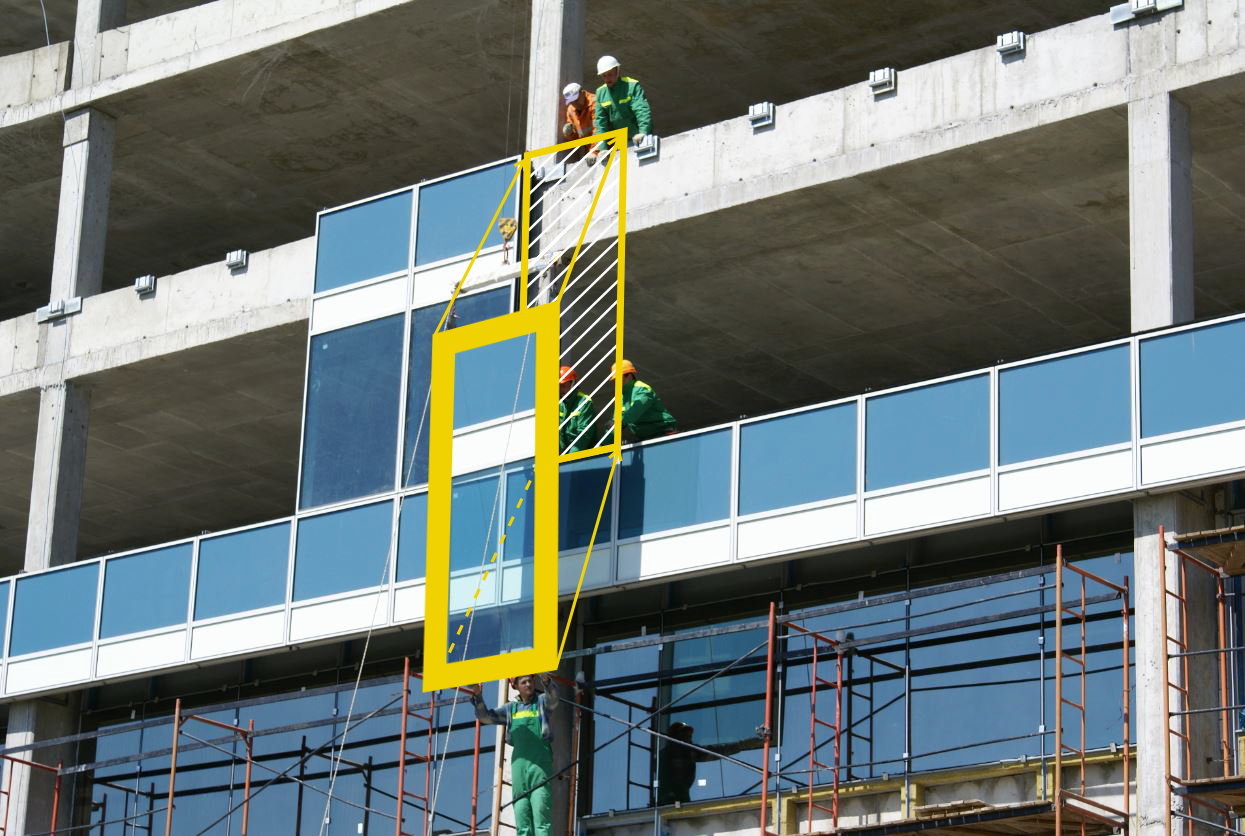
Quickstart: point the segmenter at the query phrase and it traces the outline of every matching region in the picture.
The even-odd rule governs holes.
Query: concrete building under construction
[[[573,250],[583,269],[563,308],[563,342],[605,416],[626,276],[625,353],[678,419],[680,432],[558,466],[559,634],[569,624],[554,718],[553,832],[622,836],[724,833],[1245,834],[1245,550],[1245,392],[1237,382],[1245,331],[1245,0],[922,2],[493,0],[0,0],[0,780],[0,834],[493,834],[516,830],[507,746],[497,728],[478,725],[463,689],[422,690],[429,499],[433,335],[540,306]],[[454,391],[446,610],[451,663],[530,647],[534,614],[532,352],[511,346],[458,364],[480,382]],[[565,83],[594,87],[602,53],[646,86],[654,136],[595,167],[573,154],[526,155],[560,142]],[[508,699],[505,680],[485,686],[490,703]]]

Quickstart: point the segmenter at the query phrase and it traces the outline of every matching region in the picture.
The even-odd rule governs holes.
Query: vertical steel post
[[[167,801],[165,836],[171,836],[174,812],[174,795],[179,738],[181,721],[181,701],[179,697],[175,702],[175,711],[173,723],[173,737]]]
[[[1129,680],[1130,614],[1130,583],[1127,574],[1123,580],[1124,590],[1122,604],[1123,642],[1123,657],[1122,661],[1123,681],[1122,707],[1123,711],[1123,805],[1124,821],[1129,820],[1130,746],[1130,702],[1131,692]]]
[[[402,685],[402,700],[400,718],[400,757],[398,765],[397,802],[397,811],[395,827],[395,836],[403,836],[402,826],[404,818],[405,800],[405,783],[407,727],[410,689],[410,660],[408,656],[404,661],[404,665]]]
[[[1165,834],[1171,836],[1171,809],[1172,803],[1171,782],[1172,778],[1171,757],[1170,666],[1168,622],[1167,612],[1168,602],[1167,577],[1167,551],[1165,539],[1165,527],[1160,525],[1158,532],[1159,540],[1159,576],[1162,587],[1160,619],[1161,623],[1161,651],[1163,694],[1162,698],[1164,726],[1164,761],[1167,802],[1165,812]]]
[[[810,680],[810,739],[808,793],[808,834],[814,833],[813,824],[814,802],[814,788],[817,776],[816,757],[816,712],[818,653],[818,643],[815,639],[811,642],[812,650],[812,658]]]
[[[246,751],[246,764],[244,778],[244,798],[242,814],[241,836],[248,836],[249,816],[249,807],[253,754],[254,720],[250,719],[248,723],[248,728],[244,743]]]
[[[1054,833],[1063,835],[1062,819],[1062,731],[1063,680],[1062,676],[1063,567],[1062,546],[1059,545],[1056,552],[1055,615],[1055,700],[1054,704],[1055,714],[1054,720],[1056,736],[1054,750],[1055,758],[1053,795],[1055,822]]]
[[[1220,721],[1221,745],[1223,764],[1222,774],[1225,778],[1231,776],[1230,721],[1230,708],[1231,702],[1228,683],[1227,658],[1226,594],[1223,573],[1216,575],[1216,584],[1218,619],[1219,663],[1220,695],[1220,705],[1224,706]]]
[[[55,836],[57,829],[57,823],[62,785],[62,776],[61,771],[63,766],[63,762],[58,762],[56,766],[50,828],[50,833]]]
[[[470,836],[475,836],[477,829],[478,803],[478,788],[480,753],[480,723],[477,719],[475,725],[473,751],[471,800],[469,821],[470,825]]]

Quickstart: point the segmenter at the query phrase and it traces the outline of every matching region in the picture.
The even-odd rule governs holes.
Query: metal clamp
[[[1185,0],[1130,0],[1110,8],[1110,20],[1113,25],[1127,23],[1138,18],[1156,14],[1170,10],[1183,8]]]
[[[80,313],[82,309],[82,296],[67,299],[56,300],[37,309],[35,313],[36,323],[42,323],[62,319],[71,315]]]

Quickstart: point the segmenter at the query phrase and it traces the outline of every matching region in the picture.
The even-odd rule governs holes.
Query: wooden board
[[[1193,556],[1220,567],[1228,575],[1245,575],[1245,526],[1234,527],[1182,534],[1173,540],[1175,547]]]
[[[1225,778],[1211,778],[1183,781],[1183,793],[1195,798],[1208,800],[1227,807],[1237,814],[1245,814],[1245,776],[1232,776]]]
[[[917,808],[915,818],[874,825],[841,828],[835,833],[856,836],[877,836],[935,830],[941,836],[1047,836],[1055,831],[1055,815],[1053,802],[1030,802],[994,806],[975,800],[928,806]],[[1063,836],[1081,836],[1083,823],[1085,836],[1106,836],[1115,832],[1116,827],[1078,815],[1076,811],[1065,804],[1062,823]]]

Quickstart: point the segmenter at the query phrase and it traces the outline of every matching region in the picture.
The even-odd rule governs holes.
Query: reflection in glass
[[[1226,370],[1245,353],[1245,321],[1235,321],[1142,340],[1140,346],[1141,436],[1151,437],[1245,419],[1245,388],[1229,384],[1232,375]],[[1180,397],[1180,393],[1197,393],[1195,398]]]
[[[868,399],[866,403],[866,490],[876,490],[984,469],[989,466],[989,379],[986,374],[897,392]]]
[[[278,605],[284,603],[289,559],[290,523],[283,523],[200,540],[194,619],[205,619]]]
[[[670,441],[625,449],[622,456],[619,537],[624,538],[729,518],[731,435],[730,430],[719,430]]]
[[[404,270],[408,264],[411,218],[412,192],[406,191],[320,216],[318,233],[315,291],[319,292]]]
[[[610,457],[604,456],[560,465],[559,529],[559,547],[562,551],[585,548],[589,545],[597,519],[610,470]],[[611,505],[607,502],[597,535],[597,544],[608,542],[610,538],[611,522]]]
[[[189,543],[123,557],[106,560],[100,638],[108,638],[185,623],[187,619],[190,572],[193,548]]]
[[[522,602],[517,604],[473,609],[470,614],[462,613],[451,615],[449,619],[450,636],[456,636],[452,651],[447,650],[447,662],[455,662],[486,657],[531,648],[534,641],[534,614],[531,602]],[[457,631],[462,625],[462,633]]]
[[[454,480],[451,503],[450,560],[451,573],[468,570],[481,571],[486,563],[490,563],[497,550],[500,510],[499,505],[498,478],[495,472],[491,475],[468,475]]]
[[[400,499],[397,569],[396,581],[411,580],[424,577],[426,573],[427,509],[427,494],[414,494]]]
[[[827,408],[808,411],[743,425],[741,429],[739,496],[739,513],[748,514],[854,494],[856,489],[856,403],[847,403]]]
[[[12,632],[9,651],[11,656],[42,651],[92,641],[94,630],[99,563],[92,563],[56,571],[18,578],[16,582]]]
[[[307,405],[300,504],[303,509],[377,493],[393,488],[402,364],[403,317],[399,315],[311,337],[309,360]]]
[[[412,316],[405,426],[403,480],[405,487],[426,483],[428,478],[428,445],[427,432],[430,406],[429,397],[431,366],[431,348],[433,333],[444,312],[444,305],[434,305],[416,310]],[[459,327],[510,313],[512,309],[512,288],[507,287],[459,297],[446,321],[446,328]]]
[[[461,352],[455,356],[454,425],[456,429],[534,409],[534,380],[535,334],[528,334]]]
[[[1127,344],[1006,369],[999,372],[999,462],[1004,465],[1100,447],[1130,440],[1130,356]]]
[[[385,570],[389,555],[392,521],[392,503],[387,501],[302,519],[298,524],[293,599],[299,601],[340,593],[375,587],[386,583]]]
[[[476,249],[514,176],[515,168],[511,162],[502,164],[420,187],[415,262],[417,266],[429,264],[451,257],[473,253]],[[502,240],[495,224],[489,232],[483,247],[501,246]],[[511,190],[508,207],[515,206],[517,188]],[[513,211],[509,208],[502,210],[501,217],[514,217]]]

